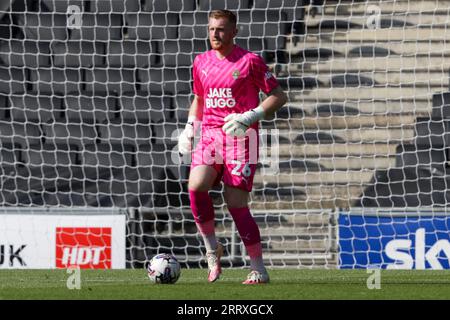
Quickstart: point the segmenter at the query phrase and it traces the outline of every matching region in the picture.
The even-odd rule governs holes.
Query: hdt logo
[[[56,267],[61,268],[78,267],[82,269],[111,269],[111,228],[72,228],[58,227],[56,231]]]
[[[412,240],[406,239],[392,240],[386,244],[385,251],[387,257],[395,261],[395,263],[391,263],[387,265],[387,269],[413,269],[415,264],[415,269],[425,269],[427,261],[431,269],[441,270],[443,267],[439,260],[441,252],[446,256],[449,264],[450,264],[450,241],[443,239],[441,239],[436,242],[426,251],[425,228],[419,228],[415,234],[415,258],[409,253],[412,247]]]

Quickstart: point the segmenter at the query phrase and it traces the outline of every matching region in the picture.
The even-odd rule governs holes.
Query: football
[[[169,284],[174,284],[179,278],[181,274],[181,266],[176,257],[170,254],[164,253],[155,256],[151,259],[147,266],[147,270],[149,279],[154,283]]]

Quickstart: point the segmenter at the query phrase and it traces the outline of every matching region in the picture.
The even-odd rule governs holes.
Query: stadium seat
[[[158,42],[158,54],[160,58],[161,65],[166,67],[187,66],[192,66],[193,63],[195,48],[198,50],[202,47],[196,47],[196,44],[204,44],[204,41],[198,40],[167,40]]]
[[[286,43],[286,39],[288,31],[288,26],[285,13],[278,10],[240,10],[238,14],[238,34],[236,38],[236,43],[245,49],[260,55],[269,63],[276,59],[281,63],[286,63],[286,56],[284,50]]]
[[[80,70],[63,69],[57,69],[53,68],[51,69],[42,69],[30,70],[30,79],[32,91],[33,93],[41,95],[56,95],[63,96],[72,93],[81,91],[81,85],[82,87]]]
[[[38,144],[41,142],[43,135],[41,128],[39,124],[31,123],[17,123],[19,122],[12,123],[9,121],[0,121],[0,143],[3,144],[15,145],[19,145],[21,149],[26,149],[29,145],[34,144]]]
[[[266,185],[262,188],[258,188],[257,185],[253,190],[252,195],[259,196],[272,197],[276,197],[278,201],[282,198],[284,201],[288,201],[297,200],[302,197],[306,196],[305,191],[299,188],[294,187],[290,186],[284,186],[276,185],[269,184],[271,185]]]
[[[177,121],[183,124],[185,124],[187,121],[189,111],[193,98],[193,94],[179,94],[174,97],[172,101],[172,109],[174,110],[174,114],[173,115],[174,121]]]
[[[164,119],[169,118],[171,105],[170,102],[170,98],[165,96],[161,97],[146,96],[146,97],[134,95],[121,95],[119,102],[119,108],[122,121],[126,123],[135,123],[150,124],[150,122],[155,122]]]
[[[364,76],[360,74],[354,74],[346,73],[344,74],[335,74],[331,77],[330,84],[332,88],[336,88],[357,87],[372,87],[378,83],[374,80],[368,77]]]
[[[382,207],[386,208],[395,207],[438,207],[447,206],[450,200],[450,196],[447,187],[450,182],[448,179],[448,173],[443,174],[434,174],[430,168],[422,167],[414,168],[393,168],[386,170],[378,170],[369,185],[355,204],[360,207]]]
[[[82,17],[82,26],[78,29],[71,29],[70,39],[73,40],[98,41],[102,41],[105,42],[111,40],[118,40],[122,39],[124,24],[121,14],[111,14],[101,13],[97,14],[89,13],[84,13]]]
[[[84,3],[86,2],[82,0],[40,0],[40,10],[44,12],[53,12],[66,14],[69,6],[77,6],[79,7],[81,12],[84,12],[85,8]]]
[[[279,161],[278,165],[280,170],[283,174],[291,174],[295,172],[296,171],[301,171],[306,172],[311,171],[318,172],[322,172],[327,169],[325,168],[318,163],[314,161],[309,160],[305,160],[291,159],[292,160],[282,161],[284,160]]]
[[[139,12],[141,9],[140,0],[124,0],[120,1],[114,0],[91,0],[87,2],[88,6],[88,11],[95,13],[107,13],[109,12],[114,13],[118,13]]]
[[[345,143],[345,141],[341,138],[327,133],[321,132],[306,132],[298,135],[294,140],[295,143],[300,144],[322,144],[341,143]]]
[[[139,69],[138,72],[138,86],[140,91],[147,92],[152,94],[159,95],[163,93],[173,95],[179,93],[191,93],[191,73],[190,68],[176,68],[154,69],[147,70]]]
[[[287,77],[278,77],[277,80],[278,80],[281,87],[285,90],[295,89],[298,90],[309,89],[313,89],[324,85],[322,82],[315,77],[296,77],[291,76]]]
[[[420,145],[429,146],[439,148],[450,145],[450,122],[442,119],[424,118],[416,118],[415,135],[415,144]]]
[[[68,123],[81,123],[90,124],[101,123],[116,118],[118,114],[116,98],[111,96],[103,97],[99,97],[87,96],[86,93],[82,93],[82,95],[68,96],[64,98],[65,112],[66,119]]]
[[[44,124],[42,125],[46,143],[51,144],[64,145],[75,145],[79,150],[83,150],[84,146],[91,144],[95,144],[98,138],[98,134],[95,125],[82,124],[62,123],[54,123],[52,124]]]
[[[64,40],[68,38],[68,31],[66,24],[67,19],[65,14],[53,13],[47,13],[43,12],[39,13],[31,12],[16,14],[19,26],[23,33],[26,40],[37,40],[41,41]]]
[[[164,120],[160,120],[152,123],[152,126],[154,134],[154,140],[156,144],[161,144],[169,146],[169,145],[176,144],[179,134],[179,130],[184,128],[185,123],[180,123],[172,119],[168,119]]]
[[[359,110],[355,108],[350,107],[338,104],[322,104],[318,106],[312,111],[312,115],[317,116],[349,115],[356,115],[360,114]]]
[[[146,40],[165,39],[176,39],[178,35],[179,16],[175,13],[141,13],[137,14],[126,14],[126,20],[128,27],[128,35],[130,39]]]
[[[419,166],[430,166],[436,169],[441,172],[445,172],[446,160],[446,148],[432,148],[429,146],[418,145],[412,144],[402,144],[397,147],[396,154],[396,167],[400,168],[405,167],[415,168]]]
[[[46,67],[50,67],[50,50],[48,42],[44,42],[10,39],[11,40],[1,42],[0,47],[0,64],[8,66],[27,67],[31,68]]]
[[[265,50],[271,50],[284,49],[286,42],[286,36],[288,29],[286,22],[286,14],[278,10],[274,10],[260,11],[254,10],[256,11],[251,11],[251,20],[247,22],[250,24],[250,37],[260,37],[265,39]],[[241,17],[245,19],[245,16]]]
[[[191,86],[192,78],[192,74],[191,67],[178,67],[174,69],[169,69],[165,70],[164,75],[164,85],[165,91],[173,95],[192,93],[192,84]]]
[[[307,60],[312,61],[321,61],[328,60],[335,57],[340,57],[343,55],[342,54],[336,51],[330,50],[332,49],[323,48],[317,47],[319,48],[307,48],[303,50],[296,54],[295,56],[301,59],[301,61]]]
[[[99,95],[103,96],[108,95],[119,95],[125,92],[131,92],[135,91],[135,75],[134,70],[122,69],[85,69],[85,81],[84,90],[91,93],[96,96]]]
[[[78,68],[82,67],[87,68],[98,67],[104,65],[105,50],[102,43],[97,42],[85,41],[80,42],[78,41],[69,41],[64,43],[59,42],[54,44],[52,47],[53,61],[53,65],[57,67],[61,67]]]
[[[361,29],[362,27],[361,25],[348,20],[334,19],[328,20],[330,19],[321,19],[319,23],[313,28],[315,29],[309,28],[308,27],[308,32],[311,33],[321,33],[340,32],[344,32],[348,31],[352,29]]]
[[[206,11],[208,12],[212,10],[225,9],[229,10],[248,9],[249,7],[249,0],[199,0],[199,3],[198,10],[202,11]]]
[[[278,118],[285,119],[300,118],[304,118],[306,114],[304,110],[300,108],[288,106],[283,106],[278,112],[277,110],[276,117]]]
[[[18,165],[22,162],[21,155],[21,150],[15,146],[10,144],[5,143],[0,145],[0,176],[4,177],[3,179],[14,174]]]
[[[58,145],[54,144],[38,144],[34,145],[30,145],[29,148],[22,150],[22,159],[25,165],[29,167],[30,172],[33,177],[46,179],[71,178],[71,166],[77,164],[77,151],[74,146],[72,146],[65,144]]]
[[[207,24],[208,26],[208,13],[204,12],[196,12],[192,13],[183,12],[180,14],[179,39],[188,40],[204,40],[208,39]]]
[[[450,118],[450,92],[440,92],[442,93],[437,93],[433,95],[432,106],[432,118],[437,119]]]
[[[145,68],[152,67],[156,65],[157,54],[156,43],[147,41],[131,41],[126,40],[122,41],[112,41],[108,42],[106,50],[106,56],[107,66],[118,68],[136,68],[134,67]]]
[[[132,148],[128,146],[120,144],[100,144],[89,144],[85,145],[81,152],[83,169],[86,177],[90,177],[90,179],[109,179],[124,170],[125,167],[131,167],[135,161],[134,158],[134,153]]]
[[[11,94],[11,93],[18,94],[24,93],[26,90],[27,83],[26,85],[25,79],[27,78],[26,74],[26,70],[22,69],[14,68],[6,68],[0,66],[0,93],[4,93]]]
[[[7,204],[23,205],[27,204],[40,205],[48,205],[44,198],[62,190],[70,190],[70,186],[73,180],[81,178],[73,167],[75,163],[77,155],[76,151],[69,146],[49,145],[37,143],[29,146],[21,152],[22,164],[16,165],[10,173],[8,179],[4,180],[3,188],[0,192],[3,199]]]
[[[168,0],[164,1],[154,0],[143,0],[143,11],[152,12],[175,12],[177,13],[183,11],[194,11],[196,7],[196,0],[185,0],[181,1],[177,0]]]
[[[303,0],[268,0],[266,1],[254,1],[253,7],[257,10],[264,12],[265,10],[269,9],[269,10],[273,9],[280,10],[286,14],[286,21],[290,27],[288,27],[287,32],[292,31],[297,34],[301,34],[304,33],[305,6]]]
[[[349,50],[348,55],[354,57],[386,57],[396,55],[396,53],[391,50],[385,48],[374,46],[359,46]]]
[[[382,28],[386,28],[390,29],[395,28],[406,28],[411,27],[415,28],[417,26],[413,23],[409,22],[405,20],[392,18],[391,17],[387,18],[383,17],[384,18],[379,19],[379,27]]]
[[[120,144],[135,148],[140,145],[146,145],[150,144],[153,137],[152,130],[151,126],[148,124],[134,123],[110,122],[112,123],[99,125],[99,138],[102,143]]]
[[[11,121],[26,122],[44,123],[57,121],[62,118],[63,111],[62,108],[62,102],[60,98],[52,97],[25,95],[23,96],[12,96],[9,98],[10,102],[10,113]]]

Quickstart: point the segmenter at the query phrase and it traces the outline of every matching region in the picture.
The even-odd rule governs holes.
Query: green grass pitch
[[[179,281],[172,285],[154,285],[148,280],[145,270],[81,270],[81,289],[69,290],[66,285],[69,274],[64,270],[0,270],[0,299],[122,299],[169,300],[212,299],[248,300],[333,299],[450,299],[450,271],[399,271],[385,270],[381,271],[381,288],[369,290],[366,283],[369,275],[366,270],[316,270],[270,269],[271,283],[266,285],[246,286],[241,284],[248,271],[244,269],[224,269],[221,279],[214,283],[206,283],[206,269],[183,269]]]

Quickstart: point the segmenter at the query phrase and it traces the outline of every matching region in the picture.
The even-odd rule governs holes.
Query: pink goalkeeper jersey
[[[196,57],[194,61],[193,70],[193,91],[196,95],[204,98],[203,117],[203,126],[213,128],[217,128],[222,127],[224,123],[223,119],[230,113],[241,113],[253,109],[259,105],[259,93],[261,89],[266,95],[277,87],[278,83],[261,57],[240,47],[235,45],[231,53],[222,60],[217,57],[215,50],[210,50]],[[257,123],[253,126],[257,128]]]

